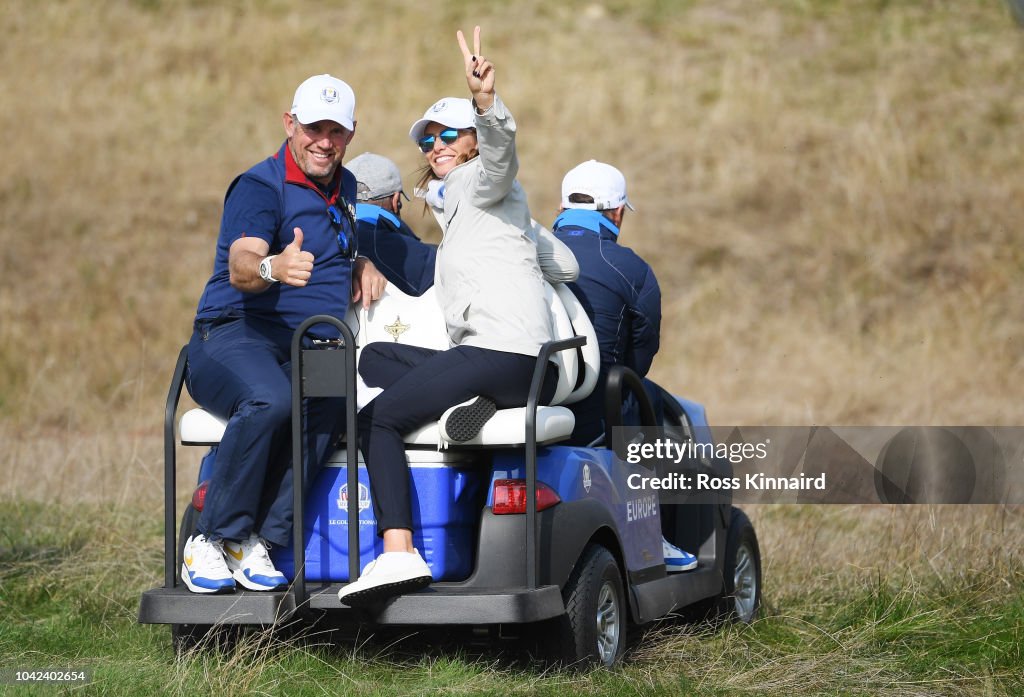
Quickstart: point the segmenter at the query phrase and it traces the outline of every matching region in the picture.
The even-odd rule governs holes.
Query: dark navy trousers
[[[382,392],[359,412],[358,419],[361,452],[367,465],[378,532],[396,528],[413,529],[410,490],[410,474],[405,455],[404,436],[427,423],[438,419],[446,409],[480,395],[492,399],[499,409],[525,406],[537,357],[476,347],[460,346],[441,351],[389,342],[367,344],[360,355],[359,372],[368,386],[385,388]],[[557,386],[557,367],[549,363],[541,404],[549,402]]]
[[[197,322],[188,347],[187,389],[194,400],[207,411],[228,421],[225,432],[215,452],[216,461],[198,527],[209,539],[245,540],[253,531],[274,545],[287,545],[291,542],[293,502],[291,458],[291,329],[235,313],[214,320]],[[343,428],[344,398],[305,399],[306,440],[305,445],[304,482],[311,484]]]

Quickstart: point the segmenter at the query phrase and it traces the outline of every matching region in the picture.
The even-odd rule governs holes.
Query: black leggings
[[[526,403],[537,357],[462,345],[442,351],[388,342],[378,342],[367,345],[361,354],[359,371],[368,386],[385,388],[383,392],[363,408],[358,415],[360,446],[368,471],[378,532],[396,528],[413,529],[410,493],[410,476],[405,456],[403,437],[432,420],[437,420],[446,409],[480,395],[491,398],[499,409],[521,407]],[[557,367],[549,363],[541,398],[542,405],[549,402],[557,386]]]

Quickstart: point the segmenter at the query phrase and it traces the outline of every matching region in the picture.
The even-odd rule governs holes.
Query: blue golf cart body
[[[222,625],[275,626],[329,615],[334,622],[370,625],[424,625],[519,626],[539,628],[543,652],[559,662],[613,664],[624,651],[627,625],[647,623],[677,613],[752,621],[760,604],[761,564],[756,535],[747,517],[727,500],[664,506],[655,490],[630,488],[630,475],[654,476],[651,463],[628,463],[611,434],[621,434],[622,403],[629,392],[639,401],[644,425],[681,442],[714,444],[703,407],[647,384],[625,368],[613,368],[606,390],[606,438],[586,447],[562,444],[573,426],[563,422],[568,409],[537,404],[545,365],[559,355],[575,357],[558,364],[562,373],[571,368],[568,391],[593,390],[596,348],[591,326],[577,306],[557,338],[542,349],[527,406],[507,416],[504,434],[465,444],[442,443],[432,424],[406,439],[413,495],[414,542],[430,566],[435,580],[428,588],[368,608],[352,609],[338,601],[337,591],[382,550],[373,515],[365,466],[347,467],[359,458],[354,437],[349,437],[307,486],[294,464],[296,528],[292,545],[271,550],[273,560],[292,582],[284,591],[194,595],[179,581],[183,540],[194,531],[202,501],[195,495],[179,520],[176,508],[177,445],[216,446],[225,422],[194,408],[176,421],[187,358],[182,348],[168,394],[165,415],[165,584],[142,593],[139,622],[170,624],[176,647],[186,649],[212,627]],[[410,315],[393,319],[378,307],[377,317],[365,314],[345,322],[326,316],[310,318],[296,333],[293,343],[293,462],[302,462],[302,400],[309,397],[346,396],[346,433],[354,434],[357,403],[357,334],[366,343],[373,339],[372,325],[407,327]],[[669,574],[663,560],[662,537],[699,557],[696,570]],[[318,322],[337,326],[340,339],[315,349],[301,349],[301,337]],[[676,466],[681,470],[729,477],[727,462],[695,457]],[[207,456],[199,469],[197,485],[207,481],[216,458]],[[659,390],[660,420],[656,422],[646,390]],[[560,306],[574,302],[566,289],[559,290]]]

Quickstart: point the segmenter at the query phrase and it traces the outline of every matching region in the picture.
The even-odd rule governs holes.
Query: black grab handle
[[[356,382],[355,340],[351,329],[342,321],[331,315],[315,315],[306,320],[294,331],[291,348],[292,370],[292,425],[294,502],[293,507],[293,550],[294,570],[293,591],[296,609],[307,600],[305,581],[304,508],[304,451],[302,398],[307,397],[345,396],[346,401],[347,484],[349,493],[347,511],[349,542],[349,579],[356,580],[359,570],[358,490],[358,467],[355,388]],[[309,328],[318,324],[330,324],[339,330],[342,338],[331,349],[302,349],[302,342]],[[342,370],[338,370],[337,357],[328,354],[342,349],[343,361]]]

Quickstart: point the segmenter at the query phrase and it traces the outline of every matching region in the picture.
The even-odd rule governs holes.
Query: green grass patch
[[[82,689],[84,694],[131,695],[141,694],[308,695],[562,695],[570,693],[622,695],[839,694],[1020,694],[1024,689],[1024,594],[1004,582],[966,573],[917,577],[907,574],[877,575],[870,583],[839,583],[779,602],[767,597],[772,613],[749,626],[716,627],[669,621],[638,631],[624,663],[615,669],[571,674],[543,668],[510,642],[477,643],[442,632],[373,632],[365,627],[346,636],[292,627],[276,631],[248,630],[229,651],[207,646],[176,660],[167,627],[138,625],[136,615],[140,592],[161,582],[161,529],[152,511],[10,502],[0,504],[0,613],[0,667],[88,669],[94,681]],[[26,693],[53,694],[54,686],[34,686]]]

